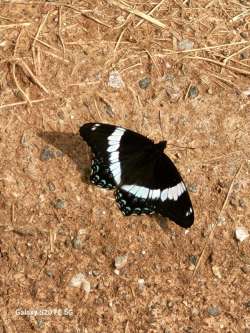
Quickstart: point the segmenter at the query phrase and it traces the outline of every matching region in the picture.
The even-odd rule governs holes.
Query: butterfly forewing
[[[83,125],[80,129],[80,134],[92,149],[93,155],[91,177],[91,181],[97,185],[107,188],[112,188],[116,187],[116,200],[120,208],[124,215],[137,214],[151,214],[155,212],[168,217],[183,227],[189,227],[193,224],[194,217],[192,205],[185,185],[179,173],[173,163],[163,152],[165,146],[165,142],[155,144],[146,137],[132,131],[119,127],[107,124],[91,123]]]

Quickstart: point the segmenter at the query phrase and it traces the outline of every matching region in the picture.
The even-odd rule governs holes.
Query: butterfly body
[[[109,189],[116,188],[115,194],[116,200],[121,211],[125,215],[138,214],[136,215],[158,213],[171,219],[183,227],[189,227],[193,224],[194,216],[192,205],[185,185],[180,175],[172,161],[163,153],[166,146],[166,141],[162,141],[156,144],[151,140],[140,134],[114,125],[97,123],[89,123],[84,125],[80,129],[80,134],[92,149],[93,155],[90,178],[91,182],[101,187]]]

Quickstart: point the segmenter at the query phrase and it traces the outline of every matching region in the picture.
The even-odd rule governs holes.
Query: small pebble
[[[74,238],[72,241],[72,245],[74,249],[81,249],[82,247],[82,243],[80,239],[78,238]]]
[[[250,300],[246,302],[245,305],[249,310],[250,308]]]
[[[245,240],[249,237],[249,233],[247,229],[246,228],[242,226],[243,227],[237,227],[235,230],[235,236],[238,241],[241,242]]]
[[[173,308],[174,304],[172,301],[168,301],[167,303],[167,307],[170,309]]]
[[[48,184],[48,188],[50,192],[54,192],[56,188],[53,182],[48,182],[47,186]]]
[[[236,208],[238,204],[237,201],[235,197],[231,197],[233,198],[230,198],[229,203],[231,206],[235,208],[235,206]]]
[[[199,314],[199,310],[196,308],[192,308],[191,313],[193,316],[198,316]]]
[[[69,286],[75,288],[81,288],[87,293],[89,293],[91,289],[91,287],[90,282],[86,279],[84,274],[83,273],[79,273],[72,277],[72,279],[70,281]]]
[[[241,267],[241,269],[245,274],[249,274],[250,272],[250,265],[246,265],[248,264],[244,265],[245,266]]]
[[[198,189],[197,191],[197,185],[195,184],[190,184],[192,185],[188,185],[188,191],[193,193],[197,193]]]
[[[208,314],[211,316],[216,316],[220,315],[221,311],[220,310],[217,306],[210,306],[208,309]]]
[[[171,86],[167,86],[166,88],[166,92],[169,97],[171,102],[175,103],[176,102],[180,99],[181,95],[181,91],[177,88],[175,88]]]
[[[123,255],[125,256],[117,256],[115,259],[115,260],[114,264],[116,269],[120,269],[123,268],[126,264],[127,263],[128,255]]]
[[[246,207],[246,203],[245,203],[244,199],[239,199],[239,205],[241,208],[245,208]]]
[[[37,327],[40,329],[44,329],[45,328],[45,324],[44,320],[40,319],[36,319],[37,323]]]
[[[120,275],[120,271],[117,269],[115,269],[114,272],[116,275]]]
[[[55,152],[56,157],[60,157],[59,158],[64,156],[64,153],[60,150],[59,150]]]
[[[199,91],[197,87],[195,86],[191,86],[188,92],[188,97],[193,98],[197,97],[199,93]]]
[[[195,266],[196,265],[198,260],[197,256],[193,255],[192,255],[188,257],[190,258],[189,259],[191,263],[191,264]]]
[[[139,81],[139,86],[140,88],[145,90],[146,89],[148,88],[151,83],[151,79],[148,77],[147,77],[143,78],[143,79]]]
[[[64,200],[60,199],[57,199],[54,204],[55,208],[60,209],[61,209],[65,208],[66,204]]]
[[[248,97],[250,96],[250,88],[247,89],[241,93],[245,96]]]
[[[120,88],[124,87],[124,83],[121,76],[119,72],[115,70],[114,70],[109,73],[108,84],[111,87],[116,89],[120,89]]]
[[[212,267],[212,271],[214,275],[215,276],[220,279],[222,278],[222,277],[219,266],[215,265],[213,266]]]
[[[71,278],[69,285],[70,287],[79,288],[80,288],[82,284],[85,279],[85,277],[83,273],[79,273],[77,274]]]
[[[185,39],[181,41],[178,44],[178,48],[181,50],[189,50],[193,49],[193,45],[194,45],[193,41],[192,41],[188,39]]]
[[[144,279],[138,279],[138,286],[140,290],[143,290],[145,287],[145,283]]]
[[[40,159],[43,161],[47,161],[51,159],[55,158],[55,155],[53,151],[52,150],[51,151],[49,147],[45,147],[42,151],[40,155]]]
[[[50,271],[46,270],[46,275],[49,277],[53,277],[53,273]]]
[[[98,277],[100,274],[100,272],[96,270],[94,270],[93,269],[92,274],[94,277]]]

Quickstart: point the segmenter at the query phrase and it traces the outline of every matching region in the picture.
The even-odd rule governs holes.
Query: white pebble
[[[70,285],[72,287],[76,288],[80,288],[82,284],[85,279],[85,277],[83,273],[79,273],[77,274],[71,278],[69,286]]]
[[[78,288],[82,288],[86,293],[89,293],[91,289],[91,287],[90,282],[86,279],[84,274],[83,273],[79,273],[72,277],[72,278],[69,285],[70,285],[70,287]]]
[[[120,73],[118,71],[114,70],[109,73],[108,84],[110,87],[118,89],[124,87],[124,83],[121,76],[120,77]]]
[[[114,264],[116,269],[120,269],[123,268],[126,264],[127,263],[128,255],[124,255],[122,256],[118,256],[115,258],[115,262]]]
[[[219,266],[215,265],[213,266],[212,267],[212,271],[214,275],[215,276],[220,279],[222,278],[222,277]]]
[[[145,286],[145,282],[144,279],[138,279],[138,285],[140,290],[143,290]]]
[[[241,242],[248,238],[249,237],[249,233],[247,229],[244,227],[237,227],[235,231],[235,236],[238,241]]]

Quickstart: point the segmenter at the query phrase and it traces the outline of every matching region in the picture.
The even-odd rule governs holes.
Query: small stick
[[[227,47],[239,45],[245,44],[250,42],[248,41],[241,41],[239,42],[229,43],[217,45],[205,47],[200,48],[196,48],[188,50],[183,50],[177,51],[166,49],[162,50],[167,52],[165,54],[165,55],[178,54],[185,53],[189,53],[201,51],[207,51],[213,49]],[[156,39],[159,40],[161,39]]]
[[[28,22],[23,22],[25,23],[16,23],[4,25],[0,25],[0,29],[4,29],[15,28],[19,26],[29,26],[32,24]]]
[[[17,49],[19,42],[19,41],[21,37],[21,35],[23,31],[23,29],[21,29],[17,38],[15,45],[13,55],[14,53],[14,57],[16,57]]]
[[[162,5],[165,0],[161,0],[154,8],[147,13],[147,15],[150,15],[154,13],[154,11],[155,11]],[[136,25],[136,27],[139,27],[144,21],[142,18]]]
[[[45,16],[41,22],[41,23],[38,28],[37,32],[34,38],[34,40],[32,44],[31,49],[33,57],[34,65],[36,74],[37,72],[36,55],[36,47],[35,49],[37,38],[38,40],[39,35],[43,28],[45,24],[49,14],[49,11]]]
[[[62,9],[61,5],[58,9],[58,36],[60,41],[63,48],[63,57],[65,57],[65,46],[62,36],[61,32],[62,22]]]
[[[33,82],[37,84],[42,90],[48,94],[49,94],[49,92],[41,82],[40,84],[40,82],[33,73],[26,63],[21,59],[18,62],[17,60],[17,64],[20,65],[26,74],[28,76],[32,78]]]
[[[27,101],[20,101],[22,102],[18,102],[9,104],[0,105],[0,110],[6,108],[11,108],[16,106],[23,105],[27,104]],[[41,98],[43,99],[30,100],[31,104],[36,103],[38,103],[52,99],[50,98]]]
[[[158,20],[148,15],[143,12],[133,8],[123,1],[112,0],[108,0],[108,4],[109,3],[120,8],[121,9],[133,14],[140,17],[144,20],[146,20],[151,23],[161,28],[167,28],[165,27],[167,26]]]
[[[121,42],[121,40],[127,28],[125,27],[120,34],[120,35],[114,49],[114,54],[115,54]]]
[[[38,40],[39,35],[43,28],[46,22],[49,15],[49,12],[48,12],[43,19],[40,25],[39,26],[33,42],[32,45],[32,50],[35,46],[37,38]]]
[[[41,49],[41,53],[42,52],[55,58],[64,62],[65,63],[70,63],[70,61],[59,56],[51,52],[47,51]]]
[[[31,107],[31,104],[30,100],[28,96],[21,87],[22,86],[20,86],[15,74],[16,69],[16,65],[14,62],[12,65],[12,72],[13,78],[17,88],[21,94],[22,96]]]
[[[218,61],[212,59],[201,57],[191,57],[189,56],[185,58],[189,59],[202,60],[213,63],[214,64],[215,64],[228,69],[241,74],[246,75],[250,75],[250,72],[242,69],[237,68],[232,66],[226,65]]]

